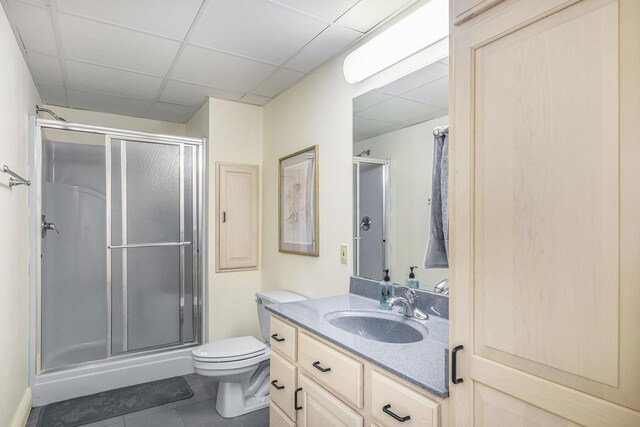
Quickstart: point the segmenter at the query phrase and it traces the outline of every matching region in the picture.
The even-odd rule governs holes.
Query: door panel
[[[579,425],[503,393],[491,388],[485,386],[479,383],[475,383],[475,414],[474,425],[477,427],[492,427],[499,426],[522,427],[577,427]]]
[[[640,146],[636,140],[640,134],[640,55],[636,44],[640,34],[640,2],[629,0],[542,0],[505,2],[500,11],[453,35],[452,164],[450,213],[452,228],[451,346],[465,345],[458,355],[458,376],[466,380],[451,387],[453,425],[531,425],[640,425],[640,372],[636,366],[640,356],[640,313],[636,308],[640,300],[640,227],[636,218],[639,210]]]
[[[107,198],[110,205],[109,230],[112,329],[111,327],[111,347],[114,354],[176,344],[193,340],[195,335],[194,312],[194,250],[197,221],[195,205],[195,167],[196,153],[193,147],[111,138],[108,143],[109,163],[111,179]]]
[[[325,427],[329,426],[338,427],[363,427],[364,421],[361,416],[316,383],[304,375],[300,375],[300,385],[302,388],[301,396],[303,409],[299,415],[298,424],[301,427]]]
[[[251,165],[218,164],[218,185],[217,189],[218,209],[218,258],[217,271],[239,269],[253,269],[258,267],[258,240],[259,236],[258,187],[258,167]]]
[[[476,353],[492,358],[490,349],[616,387],[618,379],[618,321],[619,151],[618,124],[618,8],[616,2],[591,10],[559,12],[475,50],[475,263],[475,321]]]

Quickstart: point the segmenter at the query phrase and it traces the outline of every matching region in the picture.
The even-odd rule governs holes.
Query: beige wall
[[[263,245],[262,290],[287,289],[309,297],[320,297],[347,293],[352,267],[352,231],[351,227],[352,207],[352,98],[390,82],[419,68],[431,56],[431,52],[423,51],[359,84],[351,85],[344,79],[342,65],[347,52],[335,58],[299,83],[264,106],[263,183]],[[315,144],[319,145],[320,247],[320,256],[316,258],[278,252],[278,158]],[[341,243],[349,246],[349,265],[341,264],[339,254]],[[389,24],[393,23],[426,2],[419,1]],[[441,45],[444,55],[449,50],[445,40]],[[379,30],[369,37],[378,35]]]
[[[143,118],[139,118],[113,114],[66,108],[65,107],[45,105],[44,107],[50,109],[69,122],[99,126],[154,133],[183,136],[185,135],[186,129],[185,124],[174,123]],[[40,113],[39,117],[47,119],[53,119],[52,116],[46,113]]]
[[[215,268],[216,253],[215,238],[215,208],[216,162],[223,162],[262,165],[263,120],[261,107],[211,98],[187,124],[187,133],[192,136],[204,136],[208,138],[208,216],[209,220],[208,229],[208,336],[209,341],[247,335],[260,336],[255,299],[255,294],[260,288],[260,270],[216,273]]]
[[[420,267],[414,271],[422,289],[432,289],[435,284],[448,276],[448,269],[426,269],[422,268],[426,246],[430,232],[430,207],[426,200],[432,195],[433,131],[435,127],[448,125],[448,115],[358,142],[354,144],[354,153],[359,153],[370,148],[371,152],[369,158],[390,159],[390,183],[391,195],[390,230],[391,257],[390,264],[392,281],[404,284],[409,274],[409,266],[414,265]]]
[[[28,207],[28,188],[21,186],[10,191],[8,185],[8,175],[0,173],[0,425],[9,426],[28,387],[28,344],[29,286],[28,263],[29,256]],[[35,105],[41,102],[4,12],[0,6],[0,167],[5,164],[23,176],[29,176],[28,165],[28,116],[35,111]]]

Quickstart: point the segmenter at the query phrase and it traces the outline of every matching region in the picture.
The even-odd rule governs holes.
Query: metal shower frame
[[[195,138],[166,135],[43,119],[32,116],[30,120],[30,134],[31,147],[30,166],[33,184],[30,189],[29,199],[30,207],[30,281],[31,285],[30,300],[37,302],[30,312],[30,363],[36,376],[83,367],[99,366],[106,363],[195,346],[201,344],[206,334],[206,314],[204,308],[206,293],[207,225],[205,196],[207,192],[207,149],[206,138]],[[107,358],[42,370],[41,345],[41,258],[40,218],[42,207],[42,128],[56,129],[104,135],[105,139],[106,167],[106,186],[107,276],[105,277],[107,302]],[[111,142],[117,140],[179,146],[180,153],[180,241],[176,242],[127,245],[126,239],[120,246],[111,246]],[[125,345],[125,353],[113,355],[112,350],[111,252],[115,249],[127,251],[130,247],[175,246],[180,247],[180,342],[128,352]],[[184,242],[184,150],[186,146],[195,148],[192,159],[193,191],[192,200],[195,205],[193,211],[193,238],[191,242]],[[190,245],[192,249],[190,254],[193,258],[193,325],[194,329],[193,340],[183,342],[182,327],[184,323],[185,261],[187,254],[185,247]]]

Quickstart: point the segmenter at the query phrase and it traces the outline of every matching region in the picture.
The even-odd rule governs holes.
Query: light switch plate
[[[347,264],[348,262],[348,246],[346,245],[341,245],[340,248],[340,259],[342,264]]]

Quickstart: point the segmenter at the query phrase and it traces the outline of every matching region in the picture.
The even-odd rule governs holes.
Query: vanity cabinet
[[[450,385],[451,424],[462,427],[495,425],[596,426],[640,426],[640,309],[640,223],[637,216],[640,211],[640,119],[640,0],[507,0],[452,29],[450,160],[450,347],[463,346],[457,353],[457,374],[464,382]]]
[[[448,423],[448,401],[432,395],[404,381],[310,333],[299,328],[272,314],[271,319],[271,332],[283,341],[272,341],[271,378],[278,387],[272,383],[270,421],[272,426],[325,427],[329,426],[362,427],[367,426],[390,427],[402,426],[419,427],[446,427]],[[293,347],[284,344],[294,343]],[[288,394],[287,389],[294,391]]]

